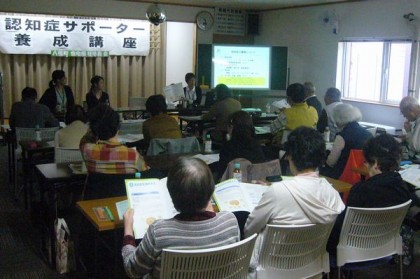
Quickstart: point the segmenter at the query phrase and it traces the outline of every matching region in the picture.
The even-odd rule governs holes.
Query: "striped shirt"
[[[127,275],[131,278],[136,278],[146,276],[142,278],[159,278],[160,274],[161,260],[161,253],[164,248],[177,249],[202,249],[218,247],[234,243],[240,241],[240,235],[237,220],[231,212],[220,212],[214,217],[210,219],[199,221],[182,221],[174,218],[163,220],[159,220],[150,225],[143,239],[137,248],[131,245],[125,245],[122,249],[122,254],[124,265]]]
[[[129,148],[119,143],[98,141],[97,143],[85,143],[82,147],[82,152],[88,172],[93,172],[111,174],[116,174],[133,173],[145,170],[145,164],[142,158],[135,149]]]

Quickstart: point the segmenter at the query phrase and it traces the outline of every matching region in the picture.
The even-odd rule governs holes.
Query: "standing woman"
[[[90,90],[86,95],[86,101],[88,108],[88,110],[90,110],[96,106],[101,103],[105,104],[110,105],[109,97],[108,93],[107,93],[103,91],[104,87],[104,81],[103,77],[99,76],[94,76],[91,80],[91,86]]]
[[[52,79],[49,83],[49,87],[44,93],[39,102],[39,103],[47,106],[53,114],[58,115],[63,115],[75,104],[74,99],[73,93],[70,87],[66,86],[67,80],[64,70],[55,70],[52,74]]]

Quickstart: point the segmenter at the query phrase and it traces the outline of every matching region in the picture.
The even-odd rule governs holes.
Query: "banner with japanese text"
[[[76,17],[48,15],[12,14],[0,13],[0,52],[10,54],[53,54],[68,54],[68,56],[87,56],[86,53],[91,54],[100,54],[95,56],[121,55],[138,56],[146,56],[149,54],[150,42],[150,23],[145,20],[117,19],[106,18]]]

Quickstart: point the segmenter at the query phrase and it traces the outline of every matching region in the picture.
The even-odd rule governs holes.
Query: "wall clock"
[[[210,29],[213,25],[214,21],[214,19],[211,13],[207,11],[202,11],[198,13],[196,17],[196,21],[198,28],[205,31]]]

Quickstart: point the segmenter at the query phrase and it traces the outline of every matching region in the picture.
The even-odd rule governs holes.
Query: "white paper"
[[[420,170],[419,168],[411,167],[410,168],[400,171],[401,176],[404,181],[411,184],[417,188],[420,188]]]
[[[142,134],[127,134],[123,135],[118,135],[118,141],[122,143],[127,143],[134,142],[140,140],[144,138],[144,135]]]
[[[206,155],[200,154],[198,154],[193,156],[194,158],[198,158],[202,160],[208,165],[212,163],[220,161],[219,160],[219,154],[204,154]]]
[[[241,183],[234,179],[230,179],[220,183],[215,186],[215,191],[213,197],[220,211],[246,211],[251,212],[259,202],[261,198],[263,193],[268,189],[268,186],[257,184]]]
[[[123,216],[125,212],[126,212],[129,207],[128,200],[122,200],[124,201],[116,202],[116,207],[118,214],[119,220],[123,220]]]
[[[262,185],[256,184],[241,183],[241,185],[247,194],[252,204],[252,210],[257,206],[263,194],[268,188],[269,186]]]
[[[282,99],[278,101],[276,101],[272,103],[272,107],[276,108],[274,109],[279,109],[290,108],[290,104],[288,103],[286,98],[285,98],[283,99]]]
[[[203,115],[199,115],[197,116],[180,116],[180,119],[187,121],[198,121],[203,119]]]
[[[134,234],[136,239],[142,238],[146,232],[150,224],[157,220],[162,219],[171,218],[176,214],[173,204],[166,187],[166,180],[150,179],[130,179],[125,180],[129,205],[129,207],[134,209]]]
[[[166,98],[168,102],[175,102],[185,98],[184,91],[182,85],[182,83],[178,83],[176,84],[172,84],[168,86],[164,87],[163,91]]]
[[[270,134],[271,132],[271,131],[269,126],[258,126],[260,127],[255,127],[255,131],[257,135],[260,134]]]

